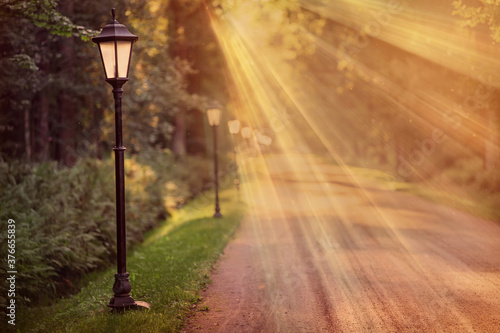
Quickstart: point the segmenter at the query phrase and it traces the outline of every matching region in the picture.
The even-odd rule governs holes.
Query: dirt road
[[[249,178],[243,190],[250,209],[235,238],[227,247],[212,276],[213,282],[209,287],[199,308],[209,307],[208,311],[196,312],[184,332],[500,332],[500,227],[492,222],[479,219],[453,209],[431,203],[425,200],[391,190],[379,183],[349,176],[339,167],[320,163],[308,156],[281,156],[267,158],[245,166]]]

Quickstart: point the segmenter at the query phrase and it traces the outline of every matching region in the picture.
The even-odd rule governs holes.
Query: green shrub
[[[61,167],[55,163],[28,164],[18,161],[0,162],[0,244],[2,256],[0,260],[1,267],[7,267],[7,222],[9,218],[16,221],[16,259],[17,279],[23,282],[17,283],[16,300],[22,304],[37,303],[44,299],[49,300],[59,295],[74,292],[77,287],[72,283],[87,273],[115,262],[116,240],[114,159],[102,160],[79,160],[73,168]],[[148,151],[125,160],[125,168],[127,239],[128,246],[141,242],[143,233],[152,228],[167,217],[167,202],[173,202],[172,208],[177,208],[201,193],[210,181],[209,161],[196,157],[175,158],[169,151]],[[0,284],[0,305],[5,310],[6,300],[6,280]]]
[[[70,291],[75,288],[71,282],[85,273],[114,262],[116,229],[115,218],[115,189],[113,160],[102,161],[81,160],[72,168],[62,168],[54,163],[46,163],[35,165],[24,164],[20,162],[0,163],[0,205],[2,257],[1,262],[2,267],[7,267],[6,256],[7,220],[13,218],[16,222],[16,259],[17,279],[21,282],[16,285],[18,302],[29,303],[43,298]],[[127,243],[136,243],[142,240],[143,232],[152,228],[158,223],[158,219],[167,216],[163,203],[163,187],[150,167],[141,165],[132,158],[126,161],[126,189]],[[4,281],[0,286],[0,305],[5,309],[6,286]]]

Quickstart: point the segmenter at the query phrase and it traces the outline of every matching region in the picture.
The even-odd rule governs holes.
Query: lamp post
[[[247,126],[246,126],[241,129],[241,134],[244,139],[244,141],[246,148],[246,152],[250,158],[256,157],[257,156],[257,152],[253,140],[253,131],[251,127]]]
[[[219,124],[221,111],[218,107],[212,107],[207,109],[207,114],[209,125],[213,128],[214,156],[214,167],[215,189],[215,212],[214,217],[218,218],[222,217],[220,210],[218,192],[218,161],[217,138],[217,128]]]
[[[97,37],[92,38],[92,41],[98,45],[105,73],[106,80],[113,88],[113,94],[115,102],[115,134],[116,138],[114,150],[115,154],[116,200],[117,257],[117,274],[115,274],[115,281],[113,287],[114,296],[110,301],[108,306],[114,309],[120,310],[139,307],[150,307],[146,302],[137,302],[130,296],[131,286],[129,280],[129,274],[126,269],[126,234],[125,209],[124,153],[126,148],[123,146],[122,127],[122,111],[121,102],[123,91],[122,87],[128,80],[129,67],[133,43],[137,41],[138,37],[130,33],[126,27],[118,22],[115,18],[115,10],[113,7],[112,12],[113,21],[105,26]]]
[[[239,191],[239,185],[240,181],[239,180],[238,172],[237,157],[236,159],[237,152],[235,135],[239,132],[240,128],[240,124],[239,120],[229,120],[228,123],[229,131],[231,135],[232,133],[233,143],[233,153],[235,169],[235,177],[234,182],[238,191]]]

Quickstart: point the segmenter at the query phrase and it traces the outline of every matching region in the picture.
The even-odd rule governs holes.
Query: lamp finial
[[[117,20],[115,18],[115,8],[112,8],[111,12],[112,12],[113,21]]]

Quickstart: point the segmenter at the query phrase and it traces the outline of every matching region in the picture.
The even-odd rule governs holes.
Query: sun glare
[[[387,171],[405,177],[411,176],[426,180],[433,169],[439,168],[436,161],[447,152],[457,150],[466,155],[480,155],[484,144],[494,133],[485,116],[494,98],[492,92],[497,85],[493,70],[499,67],[493,43],[486,43],[484,37],[462,27],[450,4],[418,3],[405,0],[388,1],[297,1],[294,13],[265,2],[233,2],[221,15],[211,15],[213,28],[218,38],[227,62],[233,109],[236,117],[273,134],[273,146],[285,153],[296,151],[325,152],[340,165],[344,163],[375,166],[381,158]]]
[[[463,263],[443,270],[439,258],[446,251],[414,235],[434,235],[440,239],[448,234],[444,226],[459,231],[461,220],[445,225],[451,218],[429,210],[422,201],[398,191],[406,189],[409,183],[423,185],[429,193],[451,193],[464,202],[470,198],[463,180],[474,181],[488,168],[488,156],[498,156],[497,130],[494,125],[497,82],[495,71],[499,66],[494,43],[488,42],[489,32],[466,28],[450,2],[394,0],[304,1],[227,1],[211,13],[211,22],[227,63],[226,81],[230,83],[230,113],[244,124],[245,134],[238,142],[238,163],[243,176],[242,188],[250,208],[248,227],[257,245],[257,260],[265,275],[265,286],[271,303],[269,312],[277,323],[288,323],[280,313],[319,305],[295,304],[300,297],[283,298],[283,288],[295,288],[293,284],[302,279],[311,279],[312,288],[331,286],[325,290],[314,290],[315,295],[329,295],[319,310],[330,331],[384,330],[383,313],[373,299],[384,299],[392,306],[394,318],[408,318],[423,330],[459,323],[464,329],[473,329],[470,319],[449,297],[451,288],[458,294],[456,271],[464,272]],[[489,283],[470,272],[460,277],[460,284],[481,280],[477,293],[488,291]],[[446,307],[446,320],[442,322],[435,316],[436,310]],[[404,307],[397,304],[402,299],[410,301]],[[299,310],[288,317],[302,318]],[[388,275],[398,286],[384,280]],[[286,261],[287,269],[279,264]]]

